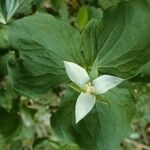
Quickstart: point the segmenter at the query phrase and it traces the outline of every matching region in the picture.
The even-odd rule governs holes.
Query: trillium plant
[[[150,0],[97,0],[93,1],[87,0],[73,0],[75,1],[59,0],[0,0],[0,124],[0,149],[25,149],[24,141],[31,139],[29,147],[36,150],[40,149],[65,150],[118,150],[118,147],[123,140],[129,137],[131,124],[136,112],[136,102],[141,103],[136,94],[140,94],[142,92],[134,92],[138,89],[135,84],[139,86],[138,82],[149,81],[149,76],[144,66],[150,61]],[[131,80],[126,84],[118,85],[129,79]],[[7,147],[3,147],[4,141],[8,141]],[[63,84],[69,85],[64,92]],[[26,133],[24,137],[22,133]],[[10,147],[16,145],[17,147]]]
[[[64,61],[65,68],[68,76],[72,82],[74,82],[79,88],[81,93],[77,99],[76,105],[75,108],[75,115],[76,123],[77,123],[87,115],[91,110],[93,108],[96,101],[96,96],[102,94],[106,93],[109,90],[115,87],[125,80],[123,79],[115,76],[109,75],[102,75],[98,77],[92,81],[89,75],[85,69],[78,65],[72,62]]]

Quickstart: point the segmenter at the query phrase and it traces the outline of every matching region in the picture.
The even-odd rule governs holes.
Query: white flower
[[[96,95],[102,94],[115,87],[123,81],[125,79],[120,78],[110,75],[103,75],[98,77],[92,81],[91,81],[89,76],[86,70],[80,66],[72,62],[64,61],[65,68],[68,76],[72,82],[73,82],[80,87],[81,91],[81,93],[77,99],[76,105],[75,108],[75,113],[76,123],[77,123],[88,114],[93,107],[95,103],[96,99]]]

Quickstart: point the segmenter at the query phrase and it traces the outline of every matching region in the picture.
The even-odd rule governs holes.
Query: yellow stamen
[[[94,91],[94,86],[92,86],[92,84],[90,82],[86,84],[83,89],[86,93],[93,93]]]

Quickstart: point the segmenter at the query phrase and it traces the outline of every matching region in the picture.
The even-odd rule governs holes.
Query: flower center
[[[90,82],[86,84],[83,89],[86,93],[93,93],[94,91],[94,86],[92,86],[92,84]]]

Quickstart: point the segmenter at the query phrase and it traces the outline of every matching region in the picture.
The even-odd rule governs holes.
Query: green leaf
[[[78,146],[75,144],[71,143],[63,145],[62,145],[60,141],[58,143],[57,139],[55,142],[53,139],[47,138],[39,138],[35,140],[33,144],[33,148],[36,150],[51,150],[49,149],[54,150],[80,150]]]
[[[99,6],[100,6],[104,9],[106,9],[112,6],[116,5],[121,1],[119,0],[98,0],[98,2]]]
[[[5,56],[0,56],[0,71],[1,79],[6,75],[8,75],[7,70],[7,60],[9,56],[8,52],[7,54],[3,55]],[[4,50],[4,52],[5,52],[5,51]]]
[[[56,141],[54,141],[48,138],[40,138],[36,139],[33,143],[33,148],[36,150],[48,150],[49,149],[58,150],[60,146],[58,142]]]
[[[89,19],[88,10],[88,6],[82,6],[79,10],[78,15],[77,13],[76,21],[77,25],[80,30],[84,29],[84,28],[86,25]]]
[[[56,19],[46,14],[38,13],[32,16],[21,19],[12,24],[10,28],[10,47],[16,50],[16,60],[14,55],[8,62],[8,69],[11,81],[11,83],[15,89],[23,94],[33,97],[37,97],[49,91],[51,87],[57,86],[59,84],[68,81],[64,69],[63,60],[71,61],[76,63],[91,71],[93,63],[97,68],[93,69],[95,70],[99,69],[100,74],[113,74],[125,78],[129,78],[134,76],[141,71],[141,67],[150,59],[150,49],[149,45],[150,37],[149,35],[150,31],[149,25],[150,11],[149,6],[141,0],[134,0],[112,8],[105,12],[103,20],[92,20],[87,26],[84,32],[82,33],[81,44],[80,43],[80,35],[78,31],[62,21]],[[83,51],[86,62],[86,67],[84,63],[84,58],[81,57],[81,50]]]
[[[76,23],[78,28],[82,31],[85,27],[87,25],[88,21],[92,19],[92,18],[99,19],[99,20],[102,19],[103,15],[103,13],[101,9],[100,8],[96,8],[91,6],[85,6],[87,5],[83,6],[80,8],[76,18]]]
[[[0,107],[1,107],[9,111],[12,109],[13,105],[13,101],[16,97],[17,99],[17,95],[10,85],[11,84],[6,83],[2,83],[2,84],[6,84],[3,88],[0,84]]]
[[[89,9],[89,18],[92,19],[92,18],[99,19],[99,20],[102,19],[103,15],[103,11],[99,8],[95,8],[95,7],[90,6],[88,7]]]
[[[66,145],[61,147],[59,150],[82,150],[75,144],[68,144]]]
[[[33,0],[0,0],[0,23],[6,24],[13,16],[16,12],[20,11],[29,5]]]
[[[142,72],[144,76],[148,76],[147,77],[149,76],[150,78],[150,62],[148,62],[143,68],[143,72]]]
[[[98,62],[97,65],[99,69],[99,72],[107,74],[114,74],[120,76],[124,78],[128,78],[134,76],[141,71],[141,67],[149,60],[150,56],[150,20],[150,7],[145,2],[145,0],[134,0],[119,5],[108,10],[104,13],[104,17],[102,21],[95,20],[91,20],[88,24],[85,30],[82,34],[81,43],[82,49],[84,53],[87,65],[92,67],[95,60]]]
[[[2,4],[0,3],[1,4],[0,7],[0,23],[5,24],[6,23],[4,14],[2,8]]]
[[[9,46],[8,39],[8,28],[5,26],[1,26],[0,24],[0,49],[3,49],[1,50],[0,51],[5,50],[6,52],[6,48],[7,50]]]
[[[8,137],[11,136],[17,132],[20,126],[21,122],[21,117],[17,114],[15,110],[14,109],[16,108],[11,109],[13,110],[8,113],[5,109],[1,108],[0,109],[0,124],[1,122],[0,131],[0,135],[1,133],[4,137]]]
[[[33,97],[37,97],[48,92],[51,88],[67,80],[66,72],[65,71],[63,61],[65,60],[75,62],[81,65],[82,61],[79,50],[80,40],[80,36],[79,31],[62,21],[58,20],[51,16],[43,13],[38,13],[32,16],[24,18],[13,23],[10,30],[10,44],[12,48],[16,50],[19,54],[19,59],[12,55],[8,62],[8,70],[10,78],[11,83],[16,90],[21,93]]]
[[[1,134],[0,137],[0,149],[6,149],[6,140]]]
[[[64,140],[64,143],[68,143],[72,142],[76,143],[82,148],[88,150],[116,150],[120,142],[126,137],[127,137],[130,130],[130,124],[133,117],[134,116],[135,108],[132,95],[127,91],[129,90],[116,88],[103,95],[100,96],[102,97],[97,97],[97,101],[96,104],[91,112],[83,119],[77,124],[75,124],[75,117],[74,110],[75,104],[78,94],[76,93],[70,92],[67,94],[65,96],[62,100],[62,104],[60,108],[57,113],[52,115],[51,122],[51,124],[54,130],[59,137],[63,140]]]

